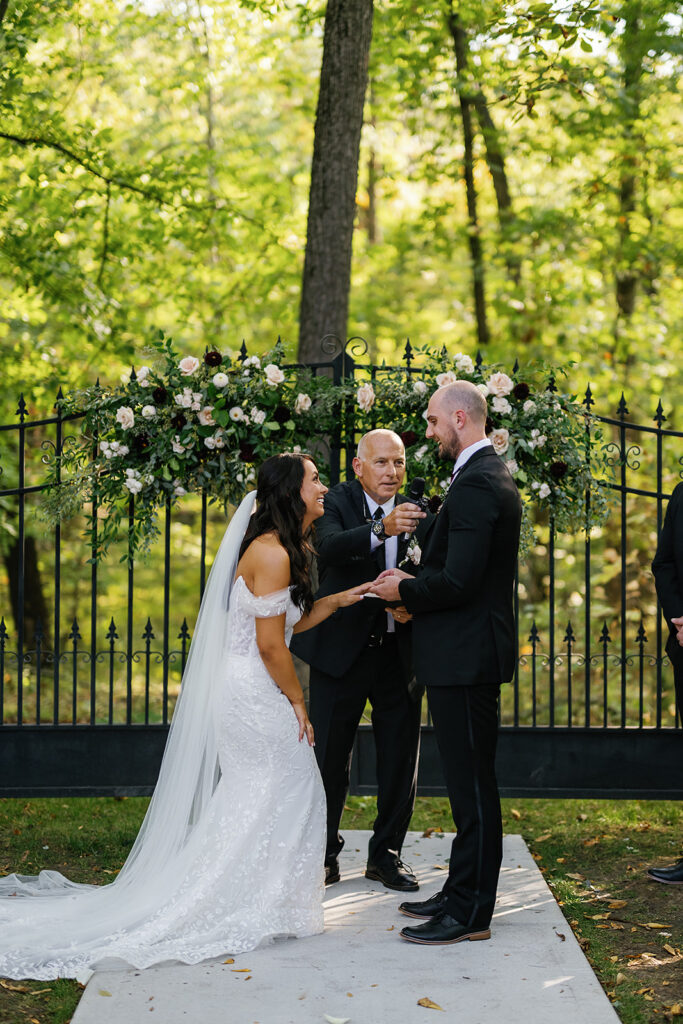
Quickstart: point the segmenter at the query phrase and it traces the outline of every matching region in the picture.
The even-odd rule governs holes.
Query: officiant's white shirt
[[[385,563],[386,570],[397,567],[398,536],[387,536],[384,541],[380,541],[375,535],[371,533],[371,551],[376,550],[380,545],[384,545]],[[374,517],[375,512],[379,505],[371,496],[364,491],[370,515]],[[385,517],[392,512],[396,504],[395,496],[381,505]],[[387,632],[395,632],[395,622],[391,614],[387,612]]]

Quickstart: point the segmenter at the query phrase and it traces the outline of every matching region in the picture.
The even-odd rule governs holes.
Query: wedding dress
[[[114,883],[103,887],[74,884],[56,871],[44,871],[34,877],[11,875],[0,880],[0,977],[46,979],[73,977],[85,982],[95,967],[145,967],[170,960],[193,964],[209,958],[243,952],[279,936],[307,936],[323,931],[325,797],[313,750],[305,740],[298,742],[298,723],[291,704],[267,672],[256,645],[255,619],[284,614],[287,644],[301,613],[287,589],[258,598],[251,593],[241,575],[233,582],[239,549],[255,500],[251,492],[234,515],[215,560],[203,600],[155,792],[134,847]]]

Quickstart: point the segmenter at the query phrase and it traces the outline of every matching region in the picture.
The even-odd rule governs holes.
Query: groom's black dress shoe
[[[338,859],[335,857],[325,861],[325,885],[329,885],[340,881],[340,875]]]
[[[421,924],[404,928],[400,933],[402,938],[417,943],[431,945],[439,945],[452,944],[467,940],[473,941],[490,939],[490,929],[476,929],[464,925],[443,911]]]
[[[368,863],[365,874],[366,878],[382,882],[384,886],[390,889],[403,892],[416,891],[419,887],[416,877],[409,868],[398,859],[377,865]]]
[[[667,884],[683,884],[683,857],[675,863],[671,865],[658,868],[649,868],[647,872],[648,876],[653,880]]]
[[[399,904],[398,910],[403,914],[412,918],[425,919],[431,918],[446,908],[447,896],[441,891],[424,901],[406,902]]]

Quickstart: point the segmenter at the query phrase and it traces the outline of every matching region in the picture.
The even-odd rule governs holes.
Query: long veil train
[[[0,976],[19,978],[53,978],[64,974],[84,980],[92,973],[93,956],[106,955],[109,944],[113,954],[137,935],[144,942],[145,929],[167,897],[172,884],[188,869],[188,845],[210,812],[211,800],[219,780],[217,718],[222,659],[225,651],[229,603],[240,546],[253,510],[256,491],[252,491],[242,501],[228,526],[211,569],[201,606],[154,794],[140,831],[121,871],[112,883],[103,887],[72,883],[57,871],[43,871],[37,876],[10,875],[0,880]]]

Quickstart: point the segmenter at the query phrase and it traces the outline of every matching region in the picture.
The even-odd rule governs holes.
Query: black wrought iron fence
[[[164,509],[161,536],[146,563],[128,565],[112,551],[105,563],[95,561],[97,519],[84,543],[82,522],[46,527],[36,508],[45,487],[45,461],[56,458],[79,427],[78,417],[32,417],[22,395],[18,403],[16,422],[0,425],[0,505],[4,521],[3,543],[4,575],[0,580],[0,795],[149,792],[153,784],[191,639],[191,630],[205,582],[208,564],[224,528],[224,515],[201,495]],[[664,630],[649,567],[671,490],[683,476],[682,433],[669,427],[661,401],[650,423],[633,423],[624,396],[612,416],[599,414],[614,475],[608,484],[616,499],[608,522],[586,538],[557,535],[552,522],[539,525],[540,541],[519,568],[515,592],[520,654],[514,680],[503,692],[498,767],[503,793],[526,794],[681,796],[683,792],[680,714],[676,709],[671,671],[663,650]],[[357,439],[352,410],[348,410],[328,450],[331,483],[348,474]],[[366,363],[353,347],[314,367],[316,373],[375,380],[386,368]],[[353,784],[357,792],[373,792],[375,779],[372,733],[361,727],[354,761]],[[444,793],[432,731],[425,715],[419,784],[423,793]],[[408,376],[419,369],[409,342],[401,364]],[[583,402],[594,413],[595,398],[588,387]]]

